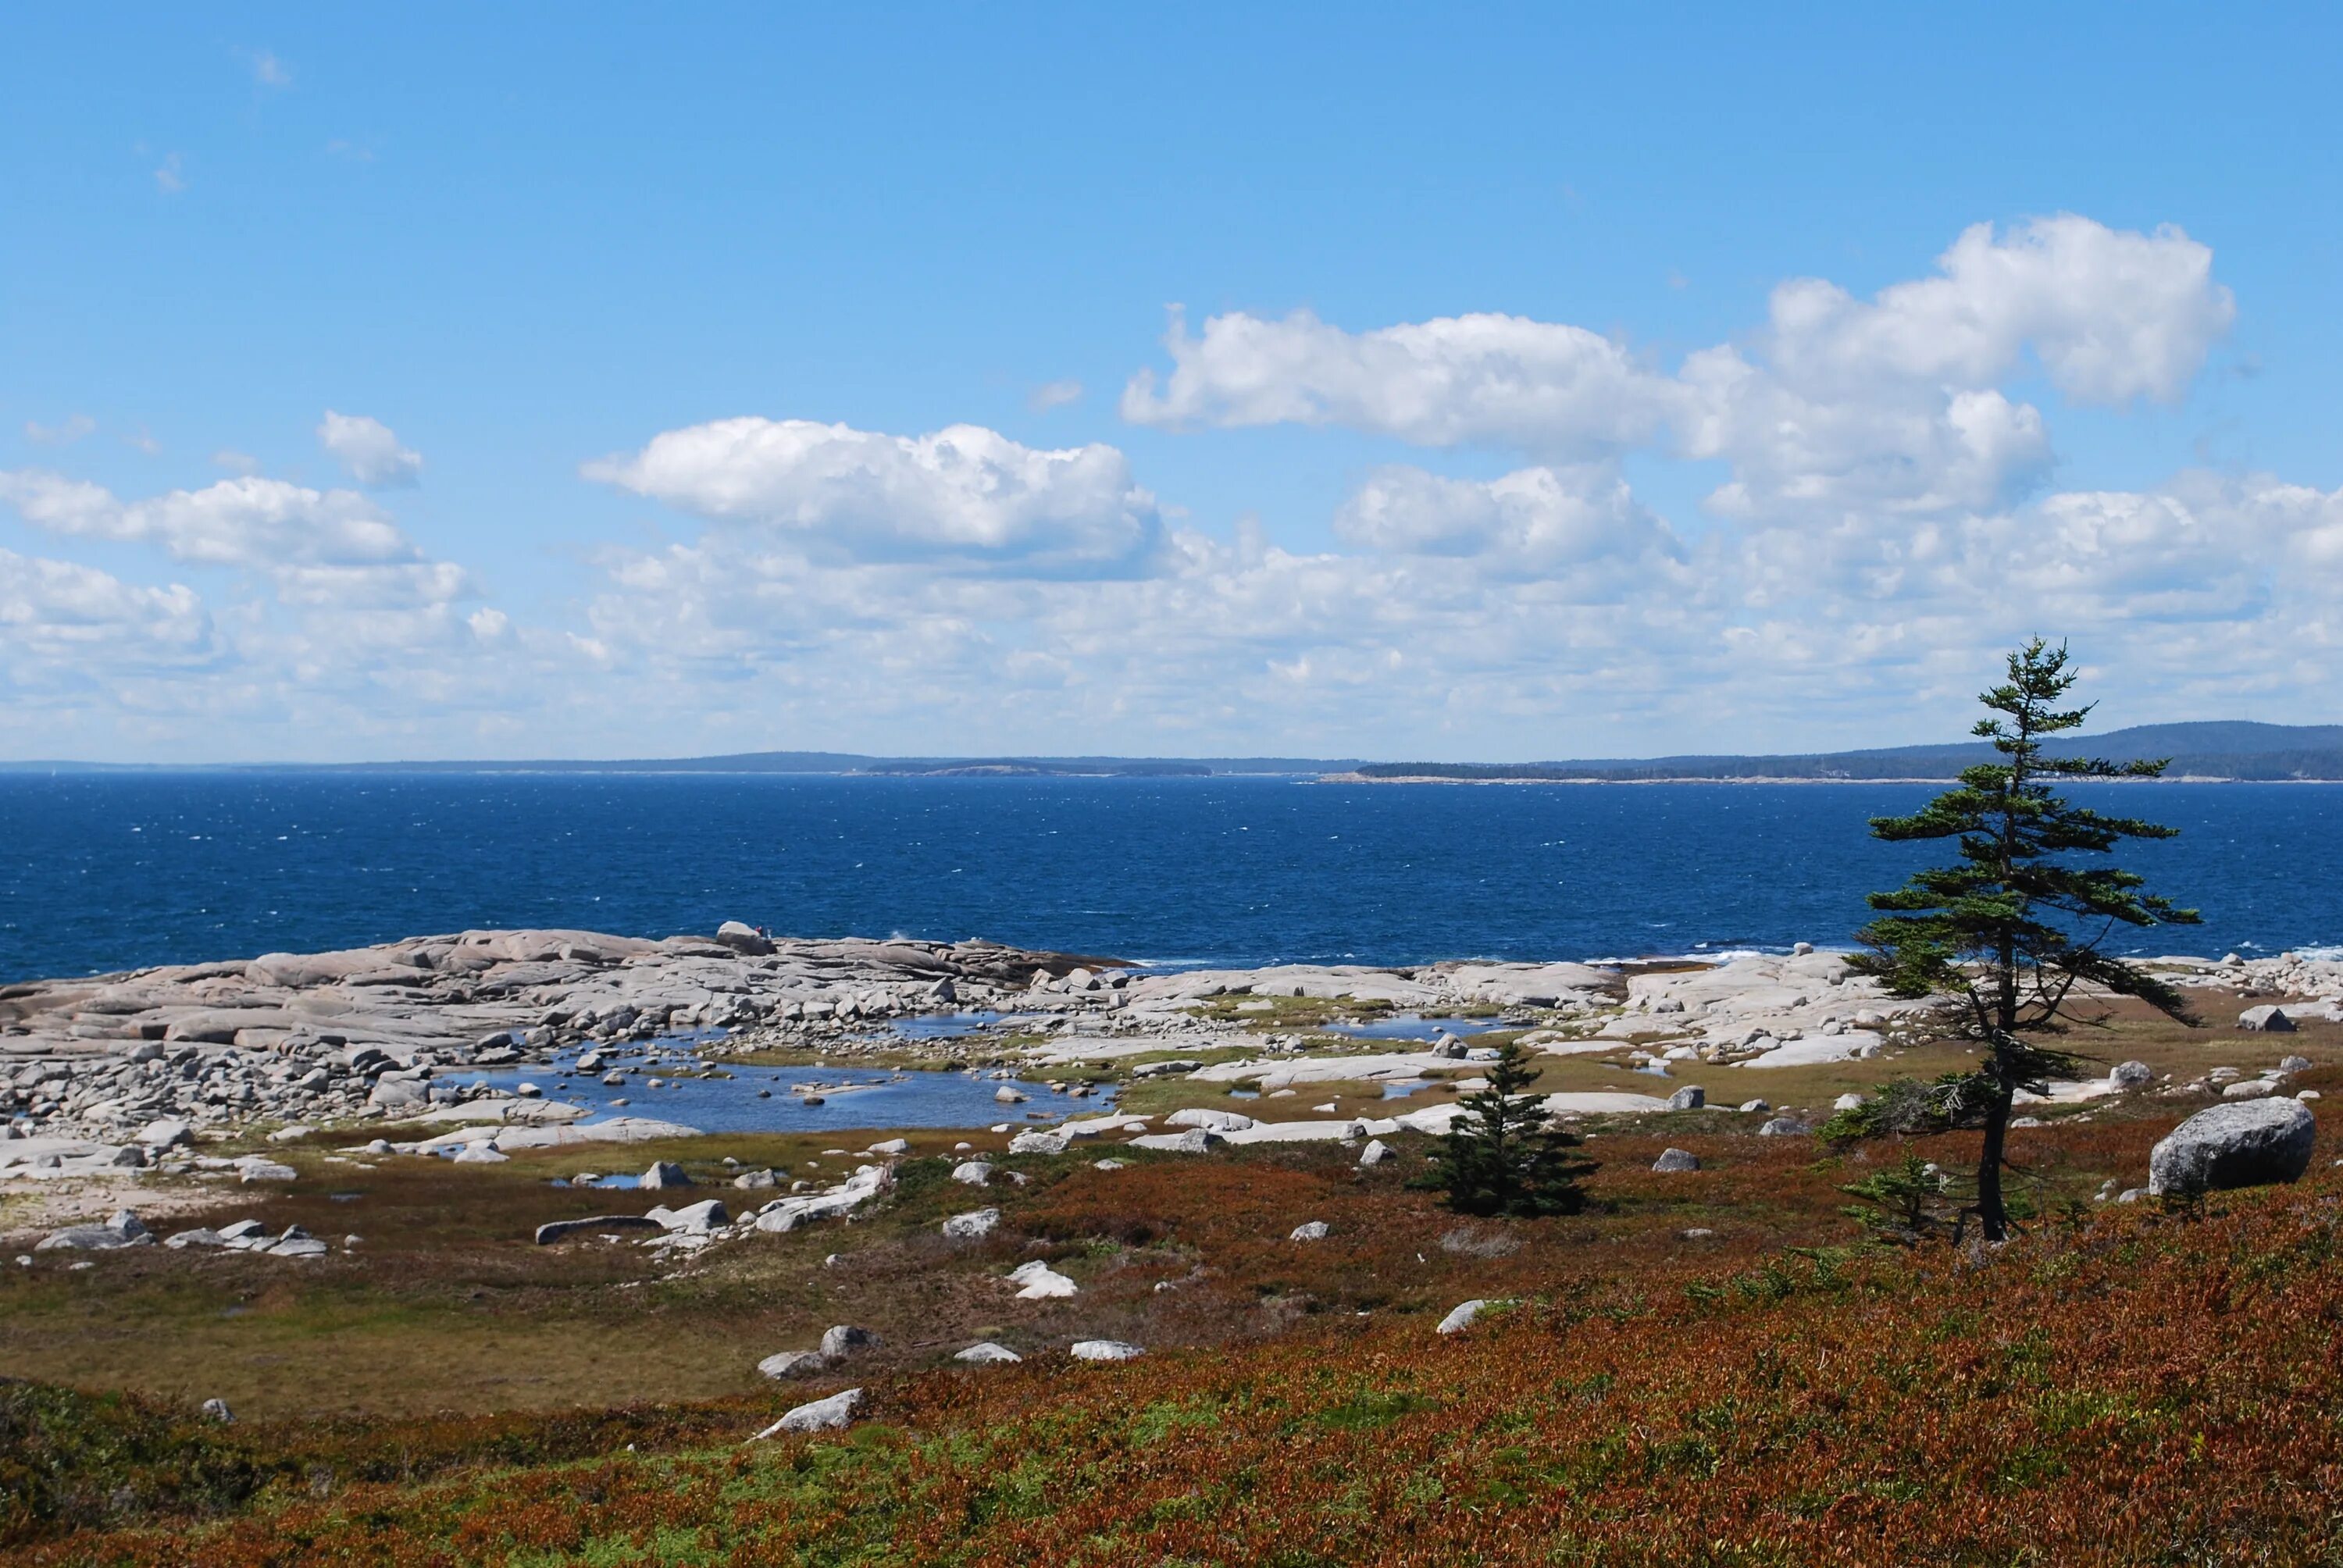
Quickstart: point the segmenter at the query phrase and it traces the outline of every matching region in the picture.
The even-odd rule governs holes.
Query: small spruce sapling
[[[1899,1163],[1838,1190],[1863,1201],[1844,1207],[1840,1212],[1860,1222],[1876,1240],[1909,1246],[1952,1232],[1962,1203],[1947,1173],[1907,1151]]]
[[[1432,1158],[1431,1169],[1417,1185],[1445,1191],[1448,1207],[1461,1214],[1532,1216],[1576,1213],[1585,1206],[1585,1193],[1578,1183],[1598,1167],[1576,1152],[1579,1140],[1555,1127],[1543,1101],[1528,1091],[1536,1075],[1526,1050],[1516,1041],[1506,1041],[1486,1068],[1487,1087],[1463,1098],[1462,1110]]]

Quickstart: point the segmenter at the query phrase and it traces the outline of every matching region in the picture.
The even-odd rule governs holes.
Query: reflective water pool
[[[1054,1092],[1044,1083],[958,1071],[900,1070],[845,1066],[778,1068],[703,1063],[688,1038],[645,1042],[634,1054],[619,1055],[604,1046],[592,1070],[577,1070],[578,1051],[565,1051],[554,1063],[514,1070],[446,1072],[437,1081],[461,1085],[480,1081],[508,1093],[523,1083],[536,1084],[544,1098],[580,1105],[595,1116],[623,1115],[677,1122],[706,1131],[791,1132],[898,1128],[976,1128],[1001,1123],[1045,1123],[1075,1114],[1094,1114],[1114,1102],[1111,1085],[1081,1099]],[[1025,1099],[1004,1103],[998,1096],[1004,1088]],[[683,1076],[706,1070],[728,1076]],[[615,1071],[621,1082],[603,1081]]]
[[[1446,1017],[1426,1017],[1415,1014],[1400,1014],[1385,1019],[1364,1022],[1331,1024],[1325,1027],[1325,1032],[1358,1039],[1381,1040],[1433,1040],[1443,1032],[1463,1038],[1507,1027],[1500,1020]]]

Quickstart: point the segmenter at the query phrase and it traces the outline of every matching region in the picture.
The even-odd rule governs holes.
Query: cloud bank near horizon
[[[1882,715],[1956,714],[2007,644],[2036,629],[2071,638],[2100,689],[2137,717],[2226,716],[2244,703],[2335,709],[2343,498],[2266,474],[2182,469],[2125,489],[2055,489],[2054,415],[2174,402],[2199,380],[2237,312],[2207,246],[2173,227],[2133,233],[2068,215],[1964,230],[1927,273],[1860,298],[1825,279],[1785,279],[1746,334],[1674,358],[1574,324],[1487,313],[1347,329],[1304,311],[1171,318],[1164,367],[1135,372],[1120,401],[1127,423],[1202,444],[1236,428],[1342,428],[1408,454],[1362,470],[1312,548],[1278,540],[1256,520],[1203,528],[1109,442],[1041,448],[979,425],[888,433],[785,415],[739,415],[645,433],[639,447],[580,463],[581,482],[643,508],[655,537],[577,541],[588,587],[560,616],[518,616],[459,561],[432,558],[400,523],[387,497],[417,484],[425,459],[375,417],[326,411],[316,437],[358,489],[322,489],[251,471],[201,487],[129,498],[52,468],[0,469],[0,495],[45,552],[0,551],[0,677],[49,756],[73,741],[168,756],[227,723],[269,726],[340,755],[496,754],[521,746],[588,755],[809,745],[858,750],[1249,752],[1513,758],[1645,747],[1743,749],[1768,732],[1814,745],[1876,737]],[[1670,518],[1634,487],[1656,466],[1700,476],[1698,507]]]

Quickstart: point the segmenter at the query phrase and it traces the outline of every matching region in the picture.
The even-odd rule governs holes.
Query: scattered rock
[[[776,950],[771,940],[759,935],[754,928],[741,921],[728,920],[719,926],[716,934],[716,941],[735,952],[749,956],[769,956]]]
[[[969,1161],[957,1165],[950,1174],[954,1181],[978,1187],[987,1186],[993,1167],[990,1163],[980,1161]]]
[[[1371,1140],[1362,1152],[1357,1164],[1363,1167],[1372,1167],[1382,1163],[1393,1157],[1393,1151],[1380,1140]]]
[[[1289,1241],[1299,1242],[1312,1242],[1325,1239],[1330,1233],[1331,1226],[1324,1221],[1312,1221],[1297,1226],[1289,1235]]]
[[[729,1221],[729,1212],[719,1200],[709,1199],[677,1209],[670,1209],[663,1205],[653,1208],[645,1215],[668,1231],[708,1231],[728,1224]]]
[[[35,1251],[113,1250],[136,1244],[138,1239],[125,1235],[109,1225],[81,1225],[63,1228],[51,1232],[35,1245]]]
[[[884,1343],[880,1337],[870,1330],[853,1325],[841,1324],[833,1326],[825,1332],[820,1343],[820,1352],[826,1357],[836,1359],[865,1350],[880,1347]]]
[[[215,1397],[205,1400],[199,1408],[201,1415],[206,1419],[223,1424],[232,1424],[235,1420],[232,1411],[225,1400]]]
[[[962,1240],[979,1239],[990,1233],[998,1225],[1001,1214],[997,1208],[990,1207],[950,1216],[942,1222],[942,1234],[949,1239]]]
[[[1764,1137],[1786,1137],[1804,1136],[1810,1131],[1804,1122],[1786,1116],[1774,1118],[1764,1123],[1758,1130],[1758,1135]]]
[[[2278,1098],[2211,1107],[2188,1118],[2151,1150],[2149,1191],[2151,1195],[2222,1190],[2298,1180],[2308,1165],[2317,1131],[2313,1113],[2298,1101]]]
[[[696,1185],[680,1165],[673,1161],[660,1161],[650,1167],[639,1180],[639,1186],[644,1190],[664,1190],[688,1188]]]
[[[1500,1303],[1485,1300],[1476,1299],[1463,1302],[1449,1312],[1437,1326],[1437,1332],[1442,1334],[1453,1334],[1469,1328],[1482,1316]]]
[[[976,1365],[1013,1363],[1023,1360],[1021,1356],[1007,1348],[991,1342],[981,1342],[955,1353],[954,1360]]]
[[[821,1400],[810,1402],[789,1410],[776,1422],[755,1435],[759,1440],[784,1433],[806,1432],[841,1429],[850,1425],[863,1403],[863,1390],[852,1387]]]
[[[1124,1162],[1110,1158],[1094,1161],[1092,1168],[1100,1171],[1111,1172],[1125,1169]],[[2304,1092],[2315,1094],[2316,1091]]]
[[[1763,1114],[1771,1111],[1770,1103],[1762,1099],[1753,1099],[1742,1103],[1737,1109],[1741,1113],[1755,1114]]]
[[[298,1179],[295,1168],[255,1157],[239,1163],[240,1181],[246,1184],[257,1181],[291,1181]]]
[[[778,1176],[772,1170],[768,1168],[745,1171],[735,1177],[733,1183],[737,1190],[761,1190],[773,1189],[778,1186]]]
[[[1124,1342],[1111,1340],[1091,1340],[1073,1342],[1069,1351],[1074,1358],[1092,1362],[1122,1362],[1139,1358],[1146,1354],[1142,1348]]]
[[[1045,1261],[1037,1260],[1021,1265],[1011,1271],[1007,1278],[1021,1287],[1016,1293],[1019,1300],[1035,1300],[1072,1297],[1080,1289],[1073,1281],[1051,1269]]]
[[[2281,1059],[2278,1064],[2278,1070],[2283,1073],[2292,1074],[2309,1070],[2313,1065],[2309,1060],[2302,1056],[2290,1054]]]
[[[2237,1026],[2241,1030],[2258,1032],[2296,1032],[2297,1026],[2281,1008],[2270,1003],[2245,1009],[2238,1016]]]
[[[1182,1132],[1144,1135],[1131,1141],[1132,1147],[1182,1153],[1202,1153],[1226,1141],[1222,1136],[1209,1129],[1192,1128]]]
[[[1706,1104],[1704,1090],[1698,1086],[1687,1086],[1677,1091],[1667,1098],[1667,1108],[1671,1111],[1683,1111],[1704,1108]]]
[[[1668,1148],[1662,1152],[1652,1168],[1656,1172],[1672,1173],[1695,1171],[1701,1169],[1699,1159],[1690,1151],[1676,1148]]]
[[[885,1157],[900,1157],[909,1153],[910,1146],[907,1139],[895,1138],[880,1141],[870,1146],[866,1152]]]
[[[2110,1071],[2107,1081],[2119,1089],[2127,1090],[2139,1088],[2153,1081],[2153,1071],[2146,1063],[2136,1060],[2128,1060],[2117,1064]]]
[[[1216,1131],[1226,1131],[1251,1128],[1255,1124],[1252,1118],[1240,1113],[1203,1108],[1192,1108],[1176,1111],[1165,1119],[1164,1124],[1171,1127],[1204,1129]]]

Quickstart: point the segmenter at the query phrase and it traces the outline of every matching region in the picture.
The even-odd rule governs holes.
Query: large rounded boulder
[[[2150,1156],[2150,1194],[2180,1194],[2296,1181],[2307,1171],[2312,1153],[2317,1126],[2308,1107],[2293,1099],[2275,1098],[2215,1106],[2188,1118],[2154,1147]]]

